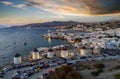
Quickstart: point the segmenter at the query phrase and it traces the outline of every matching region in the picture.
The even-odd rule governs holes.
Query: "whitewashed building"
[[[22,63],[22,59],[20,54],[16,53],[14,57],[14,64],[18,64]]]
[[[51,49],[49,49],[47,53],[47,58],[53,58],[54,56],[54,51]]]
[[[42,58],[42,57],[37,49],[34,49],[32,52],[32,59],[35,60]]]
[[[83,45],[80,49],[80,56],[87,56],[91,55],[92,51],[91,48],[87,48],[84,46]]]
[[[62,56],[60,57],[67,58],[69,55],[68,50],[64,48],[62,48],[61,51],[60,55]]]

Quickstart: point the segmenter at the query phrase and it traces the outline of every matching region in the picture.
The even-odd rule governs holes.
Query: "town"
[[[90,63],[94,64],[96,63],[101,64],[98,62],[105,63],[104,66],[107,62],[110,66],[111,65],[110,61],[112,61],[116,64],[120,64],[116,62],[119,62],[120,54],[120,28],[111,29],[105,30],[101,30],[101,29],[96,31],[96,30],[92,32],[82,31],[81,30],[76,32],[76,27],[71,28],[74,29],[69,31],[67,29],[65,32],[65,28],[60,29],[62,30],[56,29],[56,32],[52,32],[49,30],[48,29],[48,33],[43,35],[43,38],[48,39],[56,39],[65,40],[69,43],[65,45],[54,46],[52,47],[42,47],[34,49],[30,54],[24,57],[23,57],[18,53],[16,53],[13,59],[13,63],[3,67],[1,70],[0,74],[3,79],[9,79],[7,78],[18,79],[49,79],[50,74],[55,72],[56,70],[57,69],[63,66],[70,65],[75,68],[76,68],[78,72],[80,68],[75,66],[77,65],[84,62],[85,64],[86,62],[88,67]],[[107,77],[105,77],[100,78],[103,79]],[[93,74],[94,75],[92,71],[91,74]],[[112,74],[108,74],[108,76]],[[100,79],[98,78],[96,77],[96,79]],[[92,78],[94,77],[89,76]],[[84,69],[83,67],[82,71]],[[75,30],[75,32],[73,31]],[[120,65],[116,65],[118,66]]]

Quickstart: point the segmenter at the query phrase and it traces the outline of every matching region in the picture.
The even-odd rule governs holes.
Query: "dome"
[[[20,57],[20,54],[17,53],[13,56],[16,57]]]

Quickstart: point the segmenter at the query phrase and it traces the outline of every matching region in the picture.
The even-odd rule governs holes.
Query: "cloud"
[[[5,5],[12,5],[14,3],[7,1],[1,1],[0,3],[4,4]]]
[[[23,8],[27,6],[24,4],[19,4],[17,5],[12,5],[17,8]]]
[[[110,1],[106,0],[28,0],[29,3],[27,5],[39,8],[43,10],[58,14],[73,15],[105,15],[110,14],[108,15],[113,14],[120,14],[120,0],[108,0]]]
[[[1,19],[0,17],[0,24],[3,25],[9,25],[7,26],[14,25],[22,25],[32,23],[37,23],[44,22],[46,21],[41,19],[37,19],[31,18],[33,19],[29,18],[20,18],[6,19]]]
[[[51,16],[52,19],[65,19],[66,17],[62,15],[54,15],[56,16]]]
[[[4,4],[5,5],[9,5],[13,7],[19,8],[23,8],[26,7],[26,4],[15,4],[11,2],[7,1],[1,1],[0,3]]]

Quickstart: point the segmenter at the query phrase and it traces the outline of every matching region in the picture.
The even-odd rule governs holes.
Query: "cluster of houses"
[[[75,32],[70,33],[62,32],[53,33],[49,33],[46,35],[44,35],[48,38],[52,38],[52,37],[61,39],[65,39],[70,42],[72,43],[70,44],[74,47],[72,51],[70,51],[70,48],[67,48],[63,46],[60,46],[56,47],[58,46],[51,48],[41,48],[43,49],[39,48],[35,49],[31,52],[31,59],[34,60],[38,60],[44,58],[50,58],[50,59],[55,57],[57,56],[63,58],[69,58],[73,57],[77,55],[78,56],[89,56],[93,54],[100,54],[101,50],[101,48],[108,49],[119,49],[120,47],[120,28],[116,28],[118,29],[112,29],[104,31],[93,32],[89,33],[83,32],[77,32],[73,33]],[[22,62],[22,59],[20,55],[18,54],[17,53],[14,57],[14,64],[18,64]],[[73,50],[76,48],[77,48],[77,53]],[[77,38],[77,42],[76,40]],[[42,54],[41,52],[42,50]]]
[[[120,21],[110,21],[106,22],[94,22],[90,23],[92,22],[85,23],[71,24],[66,25],[62,26],[57,26],[57,31],[72,31],[70,30],[74,31],[72,30],[77,31],[82,31],[87,32],[100,31],[111,29],[119,28],[120,24]]]
[[[120,48],[120,28],[116,28],[118,29],[112,29],[104,31],[90,32],[91,33],[83,32],[61,32],[53,33],[49,33],[43,36],[48,36],[46,37],[50,38],[65,39],[66,40],[71,43],[72,43],[77,47],[79,47],[79,45],[84,44],[93,45],[91,46],[96,46],[96,45],[102,48],[109,49],[116,49]],[[77,43],[76,41],[77,38]],[[78,41],[79,38],[79,43]]]

